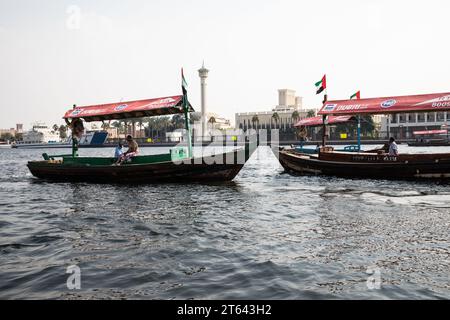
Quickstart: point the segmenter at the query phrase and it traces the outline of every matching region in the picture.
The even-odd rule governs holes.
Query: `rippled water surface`
[[[232,184],[170,184],[141,186],[52,183],[42,182],[32,178],[26,167],[26,161],[38,159],[44,150],[0,150],[0,298],[55,299],[135,298],[140,299],[307,299],[320,298],[347,299],[450,298],[450,184],[399,182],[310,177],[296,177],[285,174],[269,148],[259,148]],[[66,267],[77,264],[81,269],[81,290],[69,291],[66,286]],[[91,150],[81,149],[83,155],[111,154],[109,149]],[[148,147],[146,154],[162,151]],[[434,152],[450,150],[435,148]]]

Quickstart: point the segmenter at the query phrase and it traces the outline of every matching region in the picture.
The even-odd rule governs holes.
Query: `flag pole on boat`
[[[189,105],[187,95],[187,83],[184,77],[183,67],[181,70],[182,80],[183,103],[184,112],[185,116],[185,126],[187,133],[188,152],[189,158],[193,157],[192,143],[191,136],[191,130],[189,112]]]
[[[361,117],[359,113],[357,116],[357,139],[358,151],[361,151]],[[350,100],[356,98],[356,100],[360,100],[361,93],[362,92],[358,91],[350,97]]]
[[[323,103],[324,104],[327,102],[328,98],[327,92],[327,88],[326,73],[322,78],[321,80],[316,83],[315,82],[316,90],[316,95],[317,95],[325,91],[325,93]],[[322,146],[326,146],[326,124],[327,116],[323,115],[322,119],[323,125],[322,142]]]

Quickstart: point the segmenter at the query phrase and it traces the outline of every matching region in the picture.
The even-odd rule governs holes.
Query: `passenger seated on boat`
[[[126,139],[128,144],[128,150],[123,154],[120,157],[116,163],[117,165],[121,165],[124,162],[129,160],[138,155],[139,151],[137,142],[135,141],[131,135],[128,135]]]
[[[398,147],[396,143],[394,138],[392,136],[389,141],[389,156],[398,156]]]
[[[123,149],[123,145],[120,141],[119,143],[115,150],[115,159],[117,160],[122,156],[123,152],[122,147]]]

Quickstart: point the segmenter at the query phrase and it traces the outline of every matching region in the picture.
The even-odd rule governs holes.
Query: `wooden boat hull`
[[[35,177],[51,181],[72,182],[111,183],[140,183],[145,184],[171,182],[213,182],[230,181],[235,178],[251,155],[246,148],[236,151],[224,154],[207,157],[183,160],[183,163],[169,161],[145,164],[126,164],[121,166],[107,165],[70,165],[53,161],[33,161],[28,163],[28,168]]]
[[[291,173],[303,175],[321,175],[354,178],[362,178],[412,180],[421,179],[450,179],[450,154],[405,155],[397,157],[391,157],[384,155],[362,153],[354,154],[333,152],[328,154],[322,154],[320,157],[297,153],[291,150],[284,150],[279,152],[279,161],[286,171]]]
[[[436,141],[422,142],[418,141],[416,142],[412,142],[408,143],[408,146],[413,147],[423,147],[440,146],[450,146],[450,142],[446,141]]]

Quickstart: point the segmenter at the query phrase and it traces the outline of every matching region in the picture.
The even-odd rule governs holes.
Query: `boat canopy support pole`
[[[72,157],[74,158],[78,156],[78,152],[77,154],[78,148],[78,140],[74,137],[72,137]]]
[[[358,152],[361,151],[361,117],[358,113],[357,118],[357,138]]]
[[[192,158],[193,156],[192,143],[192,135],[190,123],[190,118],[188,108],[188,104],[187,95],[183,95],[183,101],[185,117],[185,126],[187,133],[188,152],[189,158]]]
[[[322,141],[322,146],[325,147],[326,145],[326,123],[327,117],[328,116],[324,115],[322,117],[323,126]]]
[[[327,115],[323,115],[322,119],[323,127],[322,142],[322,146],[325,147],[326,145],[326,125]],[[325,104],[328,100],[328,98],[327,91],[324,96],[323,104]]]

